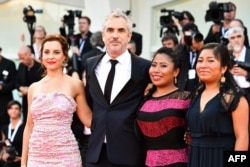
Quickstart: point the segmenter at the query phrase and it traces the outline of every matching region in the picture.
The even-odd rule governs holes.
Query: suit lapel
[[[134,87],[137,85],[138,79],[140,76],[140,71],[141,73],[140,66],[140,62],[137,56],[131,54],[131,77],[127,83],[125,85],[121,91],[120,91],[111,104],[112,105],[116,105],[114,104],[118,103],[123,100],[123,98],[127,97],[131,92],[132,91],[134,91]]]
[[[87,83],[88,81],[91,85],[91,88],[94,93],[99,97],[102,97],[98,100],[100,100],[100,102],[107,105],[107,102],[104,96],[99,83],[97,78],[95,72],[96,67],[103,57],[104,55],[103,53],[100,57],[99,55],[97,59],[95,59],[95,61],[91,65],[91,69],[89,75],[87,77]]]

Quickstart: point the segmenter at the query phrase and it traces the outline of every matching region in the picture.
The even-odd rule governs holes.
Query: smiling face
[[[179,72],[179,68],[174,69],[174,64],[171,58],[167,55],[163,53],[159,53],[157,54],[156,54],[152,62],[149,72],[151,80],[155,86],[160,87],[165,87],[171,85],[171,86],[174,85],[174,78],[177,77],[177,76]]]
[[[128,29],[128,25],[125,19],[121,17],[113,17],[106,21],[105,26],[102,34],[104,43],[105,43],[107,50],[108,53],[111,57],[116,58],[127,50],[127,46],[131,38],[132,34]]]
[[[215,83],[215,82],[219,83],[221,78],[225,72],[226,71],[226,67],[222,67],[221,65],[221,61],[215,58],[213,51],[213,49],[206,49],[202,50],[199,56],[197,61],[196,68],[197,74],[200,80],[201,81],[205,83]]]
[[[62,47],[60,43],[57,41],[48,41],[43,45],[42,58],[42,62],[45,67],[48,70],[46,71],[52,70],[52,71],[60,69],[61,71],[63,66],[62,66],[64,61],[66,60],[66,56],[63,53]]]

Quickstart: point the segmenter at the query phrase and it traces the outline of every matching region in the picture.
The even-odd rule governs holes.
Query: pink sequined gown
[[[35,97],[31,105],[31,113],[34,123],[34,125],[29,142],[28,163],[28,167],[82,167],[80,153],[77,142],[71,130],[71,126],[73,114],[76,108],[76,104],[72,97],[66,95],[62,93],[49,93],[47,94],[41,94]]]

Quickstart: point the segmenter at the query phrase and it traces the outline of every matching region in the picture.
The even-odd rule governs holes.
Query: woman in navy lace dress
[[[199,55],[196,67],[197,74],[201,83],[192,96],[192,101],[189,109],[187,113],[187,120],[191,135],[191,141],[188,167],[223,167],[223,152],[226,150],[246,151],[248,148],[249,135],[248,134],[249,112],[249,107],[246,99],[243,93],[236,84],[229,71],[230,65],[230,58],[229,53],[226,47],[220,44],[215,43],[211,43],[204,46]]]

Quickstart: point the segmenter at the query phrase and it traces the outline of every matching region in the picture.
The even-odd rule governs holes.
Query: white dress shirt
[[[130,53],[126,50],[123,54],[116,58],[116,59],[118,62],[115,67],[115,74],[112,88],[110,102],[111,104],[112,102],[122,89],[131,77],[131,57]],[[97,66],[95,70],[95,73],[97,77],[99,84],[104,94],[104,90],[106,82],[109,72],[111,68],[111,64],[109,60],[112,59],[108,54],[107,52]],[[107,140],[105,135],[104,142],[105,143],[107,143]]]
[[[116,58],[116,59],[118,62],[115,67],[115,73],[112,90],[111,93],[111,97],[110,102],[112,102],[122,89],[131,77],[131,56],[127,50],[123,54]],[[111,64],[109,60],[112,59],[108,54],[107,52],[97,66],[95,73],[97,77],[99,84],[103,92],[104,92],[104,89],[109,72],[111,68]]]

